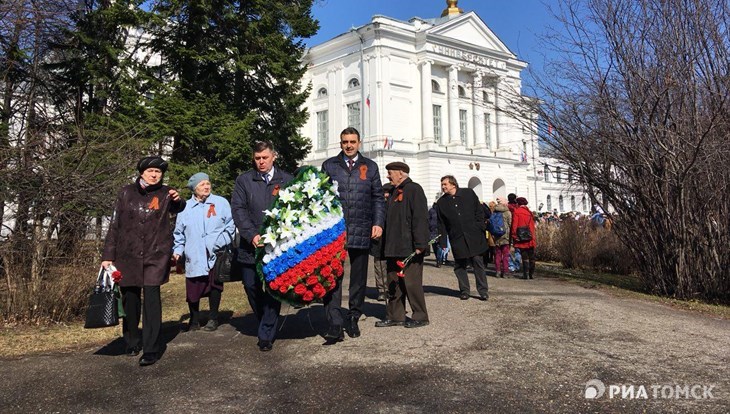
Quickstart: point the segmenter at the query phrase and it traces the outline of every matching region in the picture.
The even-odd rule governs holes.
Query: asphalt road
[[[49,412],[55,413],[142,412],[148,413],[229,412],[313,413],[318,412],[458,413],[547,412],[688,412],[721,413],[730,412],[730,322],[637,299],[617,297],[604,290],[584,288],[561,280],[539,277],[530,281],[489,277],[491,299],[487,303],[477,300],[472,276],[472,299],[459,301],[456,280],[450,267],[436,268],[427,262],[425,269],[425,288],[431,325],[420,328],[374,328],[374,322],[384,317],[385,305],[374,300],[375,290],[371,289],[361,324],[362,336],[329,346],[322,344],[326,325],[321,304],[297,310],[284,305],[280,332],[272,352],[261,353],[256,346],[256,323],[251,315],[230,319],[215,332],[181,332],[176,324],[163,327],[166,350],[157,365],[141,368],[135,358],[124,356],[122,339],[87,349],[0,361],[0,411],[4,413]],[[598,380],[606,389],[595,399],[584,398],[589,380]],[[600,384],[590,389],[600,394]]]

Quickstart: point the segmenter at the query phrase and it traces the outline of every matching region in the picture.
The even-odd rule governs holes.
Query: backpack
[[[489,231],[495,239],[502,237],[506,232],[504,220],[502,212],[493,212],[491,216],[487,225],[487,231]]]

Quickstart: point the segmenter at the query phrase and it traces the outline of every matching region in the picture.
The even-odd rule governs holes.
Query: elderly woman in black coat
[[[177,191],[162,184],[163,176],[169,164],[157,155],[141,159],[137,166],[140,175],[134,183],[123,187],[118,194],[102,254],[102,267],[107,268],[111,263],[123,274],[120,283],[125,317],[123,321],[123,335],[127,345],[127,355],[136,356],[142,350],[143,354],[138,363],[142,366],[154,364],[158,358],[159,347],[158,340],[162,317],[160,293],[160,286],[168,281],[173,242],[171,215],[182,211],[185,206]],[[142,306],[144,306],[142,336],[138,328]]]

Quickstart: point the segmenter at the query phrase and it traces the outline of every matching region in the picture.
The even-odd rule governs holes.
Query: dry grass
[[[542,262],[538,264],[539,274],[558,277],[569,282],[578,284],[584,287],[602,289],[614,295],[625,297],[630,297],[660,303],[674,308],[702,313],[712,317],[730,319],[730,306],[706,303],[694,300],[688,301],[653,295],[646,293],[643,285],[638,277],[634,275],[619,275],[611,273],[606,273],[563,268],[560,263]]]
[[[6,358],[19,357],[25,355],[49,352],[68,351],[91,346],[102,345],[110,342],[121,336],[122,331],[121,323],[118,327],[87,330],[83,328],[83,319],[74,322],[47,326],[41,325],[30,326],[26,325],[7,325],[0,328],[0,357]],[[162,287],[163,322],[181,322],[183,318],[187,319],[188,309],[185,299],[185,283],[183,275],[171,275],[170,282]],[[221,313],[232,312],[235,317],[251,312],[240,282],[232,282],[226,284],[220,308]],[[207,310],[207,299],[202,299],[201,304],[201,310]]]

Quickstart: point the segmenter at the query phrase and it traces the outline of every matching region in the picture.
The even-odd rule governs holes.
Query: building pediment
[[[516,59],[516,57],[508,48],[486,25],[476,13],[469,12],[455,18],[450,19],[427,30],[427,34],[431,34],[444,37],[500,53]]]

